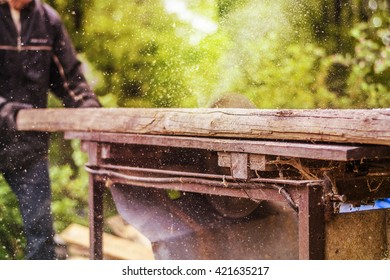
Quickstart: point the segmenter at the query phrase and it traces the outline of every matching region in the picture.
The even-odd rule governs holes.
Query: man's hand
[[[16,130],[16,117],[19,110],[24,109],[31,109],[32,105],[24,103],[16,102],[6,102],[0,109],[0,128],[3,129],[14,131]]]

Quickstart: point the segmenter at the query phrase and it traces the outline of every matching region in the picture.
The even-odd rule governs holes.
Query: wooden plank
[[[106,258],[112,259],[133,260],[149,260],[154,259],[151,247],[150,247],[121,238],[115,236],[107,233],[103,233],[103,253]],[[89,240],[89,228],[76,224],[72,224],[64,230],[60,235],[67,243],[78,246],[84,248],[88,248],[90,243]]]
[[[277,169],[275,165],[269,163],[269,161],[275,160],[274,159],[274,157],[262,154],[250,154],[249,157],[249,167],[251,170],[264,171],[276,171]]]
[[[126,222],[120,215],[118,215],[107,218],[106,221],[107,226],[111,229],[116,236],[133,241],[134,242],[145,245],[147,248],[151,248],[151,243],[144,235],[131,225]]]
[[[249,174],[248,165],[249,164],[248,159],[248,154],[244,153],[231,153],[230,156],[230,167],[233,178],[238,179],[246,180],[249,178]]]
[[[40,109],[20,110],[17,119],[17,127],[21,130],[56,131],[92,131],[147,134],[220,137],[314,141],[377,144],[390,145],[390,110],[386,109],[358,110],[273,110],[218,108],[211,109],[135,108],[88,108],[84,109]]]
[[[237,152],[253,154],[272,155],[313,159],[342,161],[359,160],[363,158],[371,159],[376,158],[386,158],[390,157],[390,147],[386,146],[351,145],[329,144],[314,144],[278,141],[245,140],[223,139],[200,137],[193,137],[171,136],[132,134],[111,133],[89,132],[65,132],[65,138],[70,139],[81,139],[87,141],[144,145],[201,149],[225,152]]]

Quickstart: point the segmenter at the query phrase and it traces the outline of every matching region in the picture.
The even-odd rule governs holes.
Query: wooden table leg
[[[300,193],[299,210],[299,255],[299,259],[303,260],[314,259],[325,259],[325,220],[323,196],[323,186],[305,186]]]

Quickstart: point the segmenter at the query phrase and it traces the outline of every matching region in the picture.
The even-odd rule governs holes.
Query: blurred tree
[[[376,10],[369,22],[362,22],[358,24],[351,30],[350,35],[354,40],[355,46],[353,51],[344,55],[338,55],[330,56],[328,59],[333,65],[337,63],[348,69],[349,73],[345,80],[346,84],[346,89],[341,97],[341,103],[343,107],[365,108],[390,107],[390,14],[389,10],[381,9]]]
[[[22,219],[17,206],[17,201],[16,197],[9,188],[6,184],[4,179],[0,176],[0,260],[3,259],[11,260],[14,259],[23,259],[24,253],[25,239],[23,234]]]
[[[103,73],[104,86],[101,90],[107,93],[112,93],[118,97],[118,106],[127,107],[147,107],[152,106],[163,107],[178,106],[189,93],[184,74],[184,68],[191,53],[190,47],[178,33],[185,31],[180,24],[176,23],[164,9],[161,1],[125,1],[115,0],[113,1],[96,1],[91,9],[85,13],[88,23],[85,28],[86,43],[90,51],[86,51],[87,58],[95,64],[97,69]]]
[[[350,36],[350,30],[360,22],[370,23],[374,13],[388,10],[390,0],[297,0],[262,1],[256,0],[207,0],[115,1],[89,0],[81,1],[47,0],[61,12],[69,29],[76,39],[78,50],[85,50],[86,56],[100,75],[100,86],[95,89],[109,106],[139,107],[196,106],[205,106],[212,96],[232,91],[239,91],[251,98],[261,107],[338,107],[338,98],[346,95],[349,85],[348,81],[351,74],[351,67],[337,61],[331,63],[327,56],[353,54],[359,41]],[[216,24],[215,30],[201,35],[185,15],[194,17],[194,12],[207,18]],[[170,5],[177,7],[174,13],[166,8]],[[198,22],[205,22],[198,17]]]
[[[350,30],[354,30],[362,22],[366,27],[381,23],[382,34],[388,27],[384,18],[389,18],[388,1],[362,0],[352,0],[348,1],[330,0],[295,1],[288,0],[280,1],[266,1],[251,0],[247,1],[239,1],[241,5],[231,6],[229,1],[220,1],[229,7],[224,13],[218,30],[219,34],[225,32],[227,39],[224,49],[220,54],[218,73],[216,85],[212,93],[239,92],[248,96],[261,108],[296,108],[362,106],[389,106],[385,94],[389,89],[382,84],[370,84],[376,79],[387,79],[383,73],[371,71],[376,78],[367,76],[370,71],[358,71],[361,77],[356,79],[356,60],[363,42],[355,36],[351,36]],[[362,91],[355,89],[357,85],[369,88],[380,88],[382,102],[369,104]],[[388,46],[376,47],[372,45],[369,57],[375,57],[382,62]],[[354,58],[343,62],[333,59],[339,55]],[[362,102],[353,102],[360,99],[356,95],[362,98]],[[363,31],[358,36],[365,36]],[[364,42],[370,44],[372,39]]]

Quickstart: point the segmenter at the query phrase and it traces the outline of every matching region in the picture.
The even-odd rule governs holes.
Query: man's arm
[[[17,102],[7,101],[6,99],[0,96],[0,131],[6,130],[11,131],[17,130],[16,129],[16,117],[19,110],[24,109],[31,109],[33,105]]]
[[[81,69],[81,62],[77,59],[77,55],[69,35],[62,22],[59,18],[54,24],[54,32],[55,36],[54,41],[52,63],[51,68],[50,87],[54,94],[60,98],[66,107],[101,107],[101,106],[96,96],[89,86]]]

